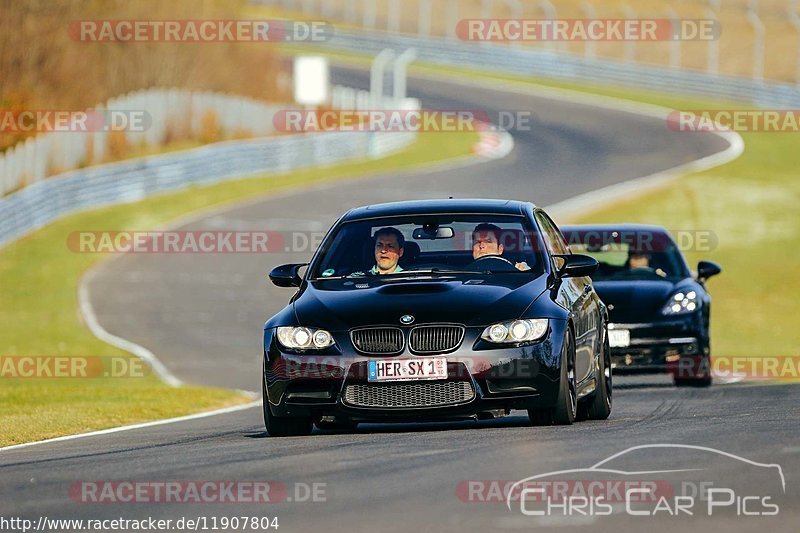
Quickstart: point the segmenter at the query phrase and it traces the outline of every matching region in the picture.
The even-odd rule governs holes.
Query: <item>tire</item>
[[[712,385],[711,365],[710,342],[706,341],[703,351],[704,358],[702,365],[708,370],[708,374],[702,377],[687,377],[681,378],[674,374],[674,385],[677,387],[708,387]]]
[[[596,370],[596,389],[591,399],[585,403],[582,410],[583,418],[593,420],[606,420],[610,415],[612,408],[612,395],[613,391],[612,372],[610,357],[610,348],[607,336],[602,347],[602,351],[599,357],[599,364]]]
[[[703,378],[674,378],[674,385],[677,387],[698,387],[703,388],[712,386],[712,376],[708,376]]]
[[[544,410],[528,409],[528,415],[532,425],[571,425],[577,418],[577,395],[575,373],[575,345],[572,333],[569,329],[562,347],[561,362],[561,368],[557,400],[556,405],[549,409]]]
[[[300,417],[278,417],[272,414],[266,392],[266,386],[263,382],[262,377],[262,394],[264,422],[267,433],[272,437],[305,436],[310,435],[313,428],[312,422],[310,418]]]

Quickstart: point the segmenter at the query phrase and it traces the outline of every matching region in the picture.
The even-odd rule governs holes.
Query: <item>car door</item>
[[[596,352],[599,321],[599,309],[590,278],[585,277],[562,279],[563,288],[568,298],[570,310],[573,316],[573,322],[575,327],[576,355],[575,368],[577,381],[581,382],[592,376],[594,356]],[[536,215],[539,225],[542,230],[546,246],[551,254],[566,255],[571,253],[567,244],[554,222],[542,211],[537,211]]]

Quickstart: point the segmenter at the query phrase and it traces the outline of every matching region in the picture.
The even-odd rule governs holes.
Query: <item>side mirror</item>
[[[697,268],[698,274],[698,279],[707,279],[711,277],[721,273],[722,269],[720,265],[716,263],[709,261],[700,261]]]
[[[297,271],[302,267],[307,265],[307,263],[301,263],[299,264],[288,264],[279,266],[273,269],[269,274],[269,278],[273,284],[279,287],[300,287],[302,280]]]
[[[588,276],[595,272],[599,266],[599,262],[591,256],[579,254],[571,254],[567,255],[560,255],[554,256],[562,259],[563,263],[557,273],[557,277],[581,277]]]

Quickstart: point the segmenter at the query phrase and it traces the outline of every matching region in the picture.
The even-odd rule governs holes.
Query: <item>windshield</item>
[[[640,280],[667,280],[674,281],[688,277],[688,272],[680,252],[673,242],[668,242],[656,247],[652,246],[642,247],[632,245],[626,242],[610,242],[600,245],[588,245],[582,242],[570,242],[570,249],[575,253],[590,255],[600,263],[598,270],[590,276],[595,281]]]
[[[544,262],[537,251],[539,239],[537,232],[528,225],[524,217],[487,215],[459,215],[448,214],[380,218],[343,223],[325,242],[310,270],[310,279],[326,279],[348,277],[390,276],[394,277],[423,275],[477,273],[524,273],[538,275],[542,273]]]

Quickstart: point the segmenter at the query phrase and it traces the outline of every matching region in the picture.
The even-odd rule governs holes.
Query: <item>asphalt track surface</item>
[[[266,437],[259,408],[180,423],[0,452],[0,516],[100,519],[162,517],[278,516],[281,531],[473,531],[554,529],[671,531],[677,528],[711,531],[797,531],[799,521],[797,483],[800,473],[800,387],[738,383],[702,389],[674,389],[666,376],[616,378],[613,416],[606,422],[584,422],[568,427],[529,427],[519,411],[501,420],[403,425],[364,425],[351,434],[316,430],[312,437],[276,439]],[[516,150],[506,159],[437,172],[387,175],[268,197],[198,219],[180,229],[259,229],[322,232],[348,207],[390,200],[445,197],[503,197],[530,200],[544,206],[610,184],[657,172],[726,148],[718,137],[675,134],[659,120],[542,98],[412,79],[408,89],[429,108],[533,110],[537,118],[533,132],[514,131]],[[97,316],[106,330],[150,348],[174,374],[186,382],[259,390],[262,322],[286,303],[292,291],[268,286],[263,276],[273,265],[309,259],[311,249],[291,253],[195,255],[129,255],[102,266],[89,287]],[[777,516],[738,516],[736,504],[715,509],[710,518],[702,504],[691,515],[630,516],[618,502],[611,516],[589,516],[555,511],[544,517],[523,515],[515,503],[470,501],[463,489],[470,480],[513,480],[559,470],[588,467],[631,446],[667,443],[715,448],[753,462],[780,465],[787,484],[783,491],[774,470],[708,451],[658,448],[634,451],[614,461],[616,469],[627,472],[685,470],[680,480],[734,489],[736,496],[768,496],[780,506]],[[293,501],[266,504],[82,503],[70,497],[70,487],[81,480],[273,480],[285,484]],[[294,484],[324,483],[325,502],[300,501]],[[338,70],[335,76],[351,85],[365,84],[361,73]],[[638,479],[679,481],[674,473],[640,474]],[[575,472],[557,479],[602,479]],[[747,510],[771,509],[751,502]]]

